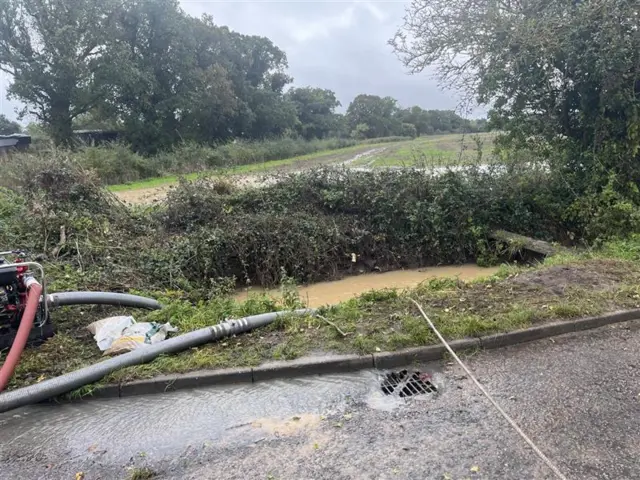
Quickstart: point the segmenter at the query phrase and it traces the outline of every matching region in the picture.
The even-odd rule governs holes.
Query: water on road
[[[101,462],[113,464],[126,463],[132,457],[150,457],[157,461],[168,458],[191,446],[200,448],[209,445],[241,446],[254,443],[268,436],[291,436],[300,430],[312,428],[327,416],[339,414],[355,403],[361,403],[378,410],[390,411],[405,404],[405,400],[396,396],[383,394],[380,388],[380,372],[368,370],[349,374],[316,376],[258,383],[204,388],[175,392],[168,395],[157,395],[116,399],[96,399],[92,401],[58,405],[35,405],[0,415],[0,431],[3,439],[0,448],[0,462],[21,459],[32,459],[35,452],[48,458],[63,458],[86,459],[97,455]],[[432,366],[433,374],[440,379],[437,366]]]

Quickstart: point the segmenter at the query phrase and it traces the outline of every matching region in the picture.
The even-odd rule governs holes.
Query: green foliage
[[[448,290],[457,288],[461,285],[458,280],[453,278],[434,278],[425,282],[418,287],[419,290],[428,290],[437,291]]]
[[[640,197],[637,186],[631,185],[628,190],[632,192],[631,198],[622,194],[615,184],[618,179],[611,173],[609,181],[600,192],[594,193],[590,192],[576,199],[566,212],[566,217],[572,221],[580,225],[586,236],[593,239],[604,240],[620,237],[624,237],[640,231]]]
[[[417,135],[427,135],[445,133],[470,133],[480,131],[482,124],[478,124],[464,119],[451,110],[425,110],[416,105],[410,108],[399,110],[396,114],[401,122],[413,125],[416,129]]]
[[[13,77],[8,91],[9,96],[26,102],[29,111],[45,124],[55,141],[60,144],[70,144],[72,132],[72,120],[106,99],[109,90],[104,78],[112,76],[119,56],[118,45],[114,40],[113,19],[119,6],[118,0],[91,0],[50,2],[43,0],[4,0],[0,6],[0,69]]]
[[[437,110],[424,110],[418,106],[405,109],[399,108],[395,99],[388,97],[383,98],[372,95],[358,95],[350,104],[347,111],[346,120],[351,130],[351,136],[355,138],[373,138],[398,135],[414,138],[420,135],[427,135],[443,133],[470,133],[486,130],[486,122],[465,120],[453,111]]]
[[[369,134],[370,128],[366,123],[360,123],[355,126],[351,132],[351,137],[357,139],[364,139],[369,138]]]
[[[443,83],[463,91],[469,100],[477,99],[479,103],[492,106],[489,125],[505,132],[501,143],[511,148],[533,151],[553,173],[552,180],[558,182],[575,203],[566,215],[587,230],[589,237],[606,237],[636,230],[640,197],[637,190],[640,174],[640,44],[637,3],[624,0],[607,0],[599,2],[552,2],[537,0],[497,8],[493,2],[469,0],[417,0],[409,6],[405,24],[391,42],[404,64],[414,73],[433,65]]]
[[[396,100],[390,97],[386,97],[382,98],[374,95],[366,95],[362,94],[355,97],[347,109],[347,120],[352,130],[357,132],[356,135],[363,135],[367,138],[381,137],[402,134],[401,122],[396,116],[398,108],[396,104]],[[365,129],[359,125],[365,125],[369,128]]]
[[[280,281],[281,299],[283,306],[288,310],[294,310],[305,307],[301,300],[296,284],[295,278],[289,276],[287,273],[285,268],[281,268],[281,277]]]
[[[618,239],[606,242],[603,244],[602,249],[603,254],[608,257],[619,258],[625,260],[636,261],[640,260],[640,234],[634,234],[629,237],[624,239]]]
[[[85,147],[73,153],[71,157],[76,163],[86,169],[93,171],[101,181],[106,184],[128,182],[160,175],[162,171],[161,166],[151,159],[145,158],[137,154],[124,144],[114,144],[101,147]]]
[[[0,135],[9,135],[22,132],[22,128],[20,124],[14,121],[9,120],[4,114],[0,114]]]
[[[8,189],[0,186],[0,249],[4,250],[13,248],[17,248],[20,237],[21,230],[19,225],[14,225],[15,221],[24,215],[25,211],[25,199],[14,191]]]
[[[205,278],[234,277],[243,283],[278,284],[283,272],[301,282],[333,278],[352,269],[351,257],[354,252],[364,268],[386,269],[421,265],[457,263],[473,260],[483,252],[478,244],[492,228],[501,227],[544,238],[554,238],[567,227],[559,219],[548,214],[557,210],[543,203],[538,203],[537,192],[546,178],[525,177],[531,185],[524,187],[525,176],[469,170],[464,174],[449,173],[437,178],[419,171],[369,173],[348,171],[322,170],[302,173],[282,178],[273,186],[221,194],[205,180],[186,182],[170,193],[159,214],[165,228],[181,238],[179,259],[175,260],[178,270],[193,283]],[[188,232],[188,238],[183,238],[181,232]],[[202,259],[193,265],[192,258]]]
[[[401,131],[403,136],[409,137],[413,139],[417,137],[417,131],[416,126],[410,123],[403,123],[401,127]]]
[[[340,129],[338,124],[339,119],[335,112],[335,108],[339,107],[340,103],[337,99],[333,91],[326,89],[306,87],[307,88],[293,88],[287,92],[286,97],[290,101],[295,105],[298,121],[297,132],[304,138],[308,140],[314,138],[324,138]]]
[[[125,136],[137,151],[149,154],[170,148],[180,141],[192,141],[203,143],[226,141],[234,137],[259,139],[282,135],[286,130],[294,127],[297,121],[295,107],[283,98],[282,90],[291,80],[284,72],[287,66],[286,55],[267,38],[243,35],[216,25],[211,17],[206,15],[199,19],[185,15],[173,0],[135,2],[126,12],[122,26],[122,37],[134,54],[130,60],[133,67],[124,80],[114,103],[117,114],[124,118]],[[169,65],[172,74],[167,74]]]
[[[553,215],[559,208],[537,193],[548,179],[522,173],[476,170],[432,176],[417,170],[398,172],[360,172],[348,170],[318,170],[282,177],[275,184],[257,189],[237,189],[223,181],[204,178],[193,182],[185,181],[170,192],[163,206],[131,211],[118,204],[95,184],[95,178],[72,162],[59,158],[30,165],[21,181],[23,198],[19,212],[27,212],[23,216],[9,215],[16,232],[25,232],[22,246],[57,258],[82,271],[90,263],[92,274],[82,280],[89,283],[114,281],[112,288],[179,289],[196,292],[224,291],[232,281],[244,285],[276,285],[289,278],[304,282],[332,279],[356,270],[383,270],[425,265],[452,264],[473,261],[482,252],[477,243],[493,228],[498,227],[552,240],[568,229],[561,219]]]

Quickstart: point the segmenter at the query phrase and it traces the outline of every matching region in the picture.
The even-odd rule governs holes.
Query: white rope
[[[424,311],[419,303],[412,299],[409,299],[416,305],[431,328],[448,351],[463,369],[481,391],[498,411],[508,422],[533,450],[555,474],[560,480],[567,480],[567,478],[533,442],[514,421],[497,403],[487,391],[482,386],[471,372],[459,358],[439,332]]]

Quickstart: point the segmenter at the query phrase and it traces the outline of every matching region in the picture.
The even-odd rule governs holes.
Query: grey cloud
[[[298,86],[317,86],[334,90],[344,107],[358,94],[364,93],[395,97],[402,106],[420,105],[425,108],[451,109],[456,108],[458,100],[454,93],[441,90],[428,71],[418,75],[409,75],[396,57],[387,43],[401,24],[406,2],[352,1],[339,2],[331,1],[265,2],[190,2],[182,2],[183,9],[193,15],[210,13],[218,24],[228,25],[232,29],[243,33],[267,36],[286,52],[289,60],[289,72],[294,78],[294,84]]]

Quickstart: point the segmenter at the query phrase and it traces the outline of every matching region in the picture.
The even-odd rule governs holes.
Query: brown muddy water
[[[298,287],[301,299],[309,306],[313,308],[325,305],[333,305],[350,299],[370,290],[377,290],[387,288],[401,289],[414,288],[422,282],[435,278],[458,278],[463,281],[467,281],[492,275],[497,272],[498,267],[480,267],[474,264],[430,267],[417,269],[399,270],[382,273],[370,273],[352,276],[337,281],[323,282]],[[251,287],[236,293],[235,298],[240,301],[246,300],[249,296],[264,293],[277,298],[281,295],[280,289],[264,289]]]

